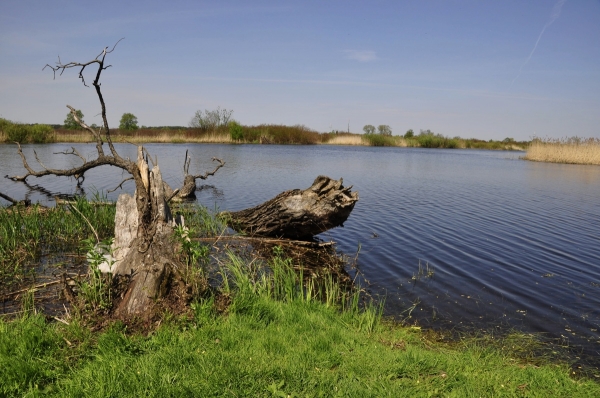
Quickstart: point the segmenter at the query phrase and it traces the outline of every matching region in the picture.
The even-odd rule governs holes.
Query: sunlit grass
[[[190,396],[510,396],[600,396],[600,384],[588,379],[573,379],[568,365],[529,355],[540,347],[532,335],[511,334],[503,339],[468,337],[448,342],[433,338],[416,327],[404,326],[381,320],[381,307],[364,302],[359,289],[344,287],[329,275],[308,278],[276,247],[273,257],[266,263],[228,251],[218,257],[217,280],[192,302],[186,317],[176,317],[163,314],[161,326],[150,333],[131,333],[121,321],[109,321],[101,331],[92,332],[74,312],[60,324],[30,310],[12,321],[0,318],[0,396]],[[214,236],[224,225],[215,219],[210,227],[200,228],[210,214],[204,211],[192,217],[194,206],[177,208],[200,235]],[[433,276],[433,269],[419,267],[419,273]],[[33,296],[29,296],[24,306],[34,308]],[[81,203],[77,208],[93,218]]]
[[[371,396],[411,397],[430,396],[485,397],[498,396],[591,397],[600,396],[600,384],[588,379],[572,379],[567,364],[532,363],[516,355],[513,350],[497,348],[500,343],[466,338],[451,344],[429,340],[420,329],[376,321],[371,332],[361,328],[361,317],[351,311],[341,311],[317,301],[309,301],[299,298],[278,300],[247,290],[242,294],[234,294],[227,314],[218,314],[213,297],[201,300],[193,305],[192,315],[186,319],[171,319],[150,335],[128,334],[126,326],[117,322],[103,331],[92,333],[76,319],[71,319],[69,325],[47,322],[42,316],[31,315],[9,322],[0,319],[0,396],[124,396],[128,397],[197,396]],[[507,344],[529,346],[528,336],[511,336]]]
[[[561,163],[581,164],[600,165],[600,139],[596,138],[590,138],[586,139],[575,137],[562,139],[537,139],[532,142],[528,149],[524,159],[535,161]]]

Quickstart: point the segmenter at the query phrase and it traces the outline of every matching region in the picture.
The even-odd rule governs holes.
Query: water
[[[358,264],[363,280],[373,294],[385,296],[385,314],[435,328],[492,330],[512,328],[526,332],[536,332],[576,347],[588,358],[600,358],[600,200],[600,167],[536,163],[520,160],[521,152],[358,147],[159,144],[146,146],[151,154],[157,155],[165,180],[175,187],[181,186],[184,153],[189,148],[192,159],[191,172],[203,173],[215,167],[210,160],[215,155],[228,163],[205,182],[197,196],[202,204],[224,210],[238,210],[259,204],[284,190],[308,187],[319,174],[339,178],[359,192],[360,199],[345,226],[322,234],[321,238],[336,240],[340,251],[352,256],[360,248]],[[77,157],[52,154],[70,149],[71,145],[24,146],[32,167],[38,168],[32,155],[33,148],[47,167],[64,167],[78,162]],[[105,167],[87,173],[83,187],[86,194],[115,188],[126,175],[116,168]],[[40,190],[0,178],[0,191],[16,198],[52,203]],[[0,174],[23,174],[24,169],[14,146],[0,145]],[[76,182],[67,178],[45,177],[28,181],[51,192],[77,193]],[[123,156],[136,157],[136,148],[131,145],[118,145],[117,149]],[[75,145],[91,159],[95,150],[92,145]],[[133,183],[126,182],[123,190],[133,192]],[[119,191],[108,195],[116,200]]]

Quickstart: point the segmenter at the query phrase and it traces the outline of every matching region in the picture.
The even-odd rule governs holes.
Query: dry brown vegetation
[[[140,129],[133,131],[120,131],[116,129],[111,132],[113,141],[114,142],[145,143],[184,143],[232,143],[231,137],[227,131],[202,132],[192,129]],[[82,130],[74,130],[56,129],[56,142],[89,142],[90,138],[88,133]]]
[[[535,139],[528,148],[524,159],[534,161],[561,163],[600,165],[600,139],[596,138],[591,138],[585,139],[576,137],[571,138],[557,139]]]

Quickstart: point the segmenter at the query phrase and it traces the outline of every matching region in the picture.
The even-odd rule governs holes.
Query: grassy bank
[[[358,311],[352,306],[341,312],[340,307],[309,298],[286,283],[257,283],[229,262],[230,286],[230,303],[225,312],[219,313],[213,296],[197,301],[187,317],[165,319],[157,330],[147,335],[131,334],[123,324],[115,323],[100,332],[92,332],[76,318],[69,319],[68,324],[47,322],[43,316],[31,314],[10,322],[0,319],[0,395],[5,396],[125,396],[325,396],[420,397],[441,396],[474,397],[486,396],[592,397],[600,395],[600,385],[590,380],[571,378],[569,366],[525,360],[515,348],[531,343],[527,336],[515,336],[502,341],[467,339],[449,344],[429,339],[419,328],[401,327],[380,321],[375,308]]]
[[[540,347],[533,336],[513,335],[501,339],[466,337],[453,341],[442,340],[417,328],[382,321],[379,307],[370,305],[356,289],[344,288],[328,275],[310,276],[294,270],[299,265],[284,256],[279,247],[267,264],[229,251],[215,257],[217,269],[207,274],[205,261],[187,263],[189,267],[196,267],[195,277],[210,277],[210,289],[201,290],[184,313],[176,316],[166,311],[153,329],[141,332],[118,321],[97,324],[74,308],[58,322],[36,313],[33,295],[24,295],[22,315],[15,319],[0,318],[0,396],[204,396],[221,395],[244,396],[533,396],[600,396],[600,384],[586,379],[575,379],[566,363],[554,363],[533,354]],[[32,211],[32,221],[26,221],[28,214],[9,212],[7,225],[26,226],[20,230],[47,229],[53,223],[80,225],[73,232],[55,226],[52,240],[79,239],[90,234],[74,217],[75,211],[56,210]],[[195,236],[220,235],[218,223],[205,212],[186,210],[186,220]],[[112,226],[90,204],[77,202],[76,207],[97,225]],[[34,238],[22,237],[14,239],[29,243]],[[7,241],[3,236],[0,245],[4,250]]]
[[[524,159],[535,161],[561,163],[600,165],[600,139],[594,138],[584,139],[576,137],[556,140],[550,139],[535,139],[528,148]]]
[[[524,150],[529,142],[518,142],[508,139],[501,141],[486,141],[474,139],[465,139],[458,137],[451,138],[429,132],[410,137],[388,136],[377,134],[356,134],[345,132],[320,133],[301,125],[288,126],[269,124],[246,126],[233,122],[228,125],[210,129],[178,127],[143,128],[135,130],[127,130],[111,129],[111,136],[114,142],[145,143],[233,143],[250,144],[349,145],[439,148],[463,148],[505,150]],[[90,134],[82,130],[70,130],[42,125],[28,125],[13,123],[5,119],[0,119],[0,142],[11,142],[36,143],[57,142],[80,143],[90,142]]]

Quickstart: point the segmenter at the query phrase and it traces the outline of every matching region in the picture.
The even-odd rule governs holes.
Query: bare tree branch
[[[213,156],[212,161],[218,161],[220,164],[211,172],[207,172],[203,175],[193,175],[194,180],[195,179],[205,179],[209,176],[213,176],[217,171],[219,169],[225,165],[225,162],[218,158],[214,157]],[[189,160],[188,162],[188,169],[189,167]]]
[[[133,177],[129,177],[129,178],[124,179],[118,186],[113,189],[107,191],[107,193],[111,193],[115,191],[120,188],[122,189],[122,185],[127,181],[133,180]]]
[[[71,151],[67,152],[67,151],[52,153],[54,154],[58,154],[73,155],[77,156],[81,159],[82,159],[84,163],[87,161],[74,147],[71,147]]]
[[[0,197],[10,202],[14,205],[20,204],[24,204],[25,206],[29,206],[31,203],[32,202],[28,199],[27,199],[20,201],[16,200],[11,197],[0,192]]]
[[[99,65],[93,83],[101,105],[102,110],[101,112],[104,128],[105,139],[114,158],[120,158],[114,147],[110,136],[110,132],[106,116],[106,108],[100,87],[100,77],[102,72],[112,65],[105,66],[104,63],[106,55],[112,52],[123,38],[121,37],[109,51],[109,47],[105,47],[99,55],[94,59],[85,63],[75,62],[71,62],[63,64],[59,56],[58,61],[54,67],[48,64],[42,69],[48,68],[52,69],[55,79],[56,72],[60,70],[60,76],[67,69],[80,67],[79,76],[83,84],[87,87],[83,73],[86,67],[95,64]],[[81,126],[92,134],[96,140],[98,153],[103,156],[102,146],[103,142],[100,134],[100,130],[96,132],[90,127],[86,125],[76,117],[74,109],[70,106],[68,106],[76,120]]]

